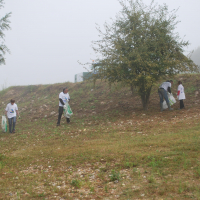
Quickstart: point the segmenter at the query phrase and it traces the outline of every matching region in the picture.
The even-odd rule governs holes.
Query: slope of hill
[[[179,104],[174,105],[174,111],[159,112],[159,100],[157,92],[158,84],[153,88],[148,111],[143,112],[140,99],[136,94],[132,94],[129,89],[118,84],[110,88],[108,84],[99,81],[94,89],[92,82],[54,84],[50,85],[26,86],[12,87],[0,92],[0,109],[3,114],[6,105],[11,98],[15,99],[21,114],[21,119],[17,121],[16,134],[0,133],[0,199],[104,199],[190,199],[200,199],[199,182],[200,174],[199,159],[200,147],[199,149],[200,135],[199,92],[200,80],[199,75],[179,75],[175,79],[172,91],[176,95],[177,80],[182,80],[186,91],[185,110],[178,111]],[[61,127],[56,127],[58,104],[58,95],[63,87],[68,87],[71,98],[70,104],[74,114],[69,125],[62,119]]]
[[[137,111],[141,112],[142,110],[141,101],[139,96],[132,94],[129,88],[121,86],[120,84],[114,85],[110,88],[108,84],[99,81],[94,89],[94,84],[90,82],[74,83],[67,83],[48,85],[36,85],[11,87],[1,92],[0,93],[0,97],[1,105],[0,109],[3,113],[4,108],[11,98],[15,98],[20,110],[22,116],[31,121],[44,118],[51,119],[56,121],[58,106],[58,95],[66,85],[69,89],[69,93],[71,97],[71,101],[70,104],[74,113],[74,118],[90,118],[100,117],[107,114],[110,115],[112,112],[112,117],[117,117],[121,114],[129,115],[133,112]],[[186,75],[177,77],[172,88],[172,92],[176,98],[177,82],[178,80],[182,80],[187,96],[187,100],[185,101],[186,107],[193,107],[198,105],[199,89],[200,82],[198,75]],[[150,101],[149,110],[146,112],[159,111],[159,100],[157,92],[158,83],[152,90]],[[178,103],[174,108],[178,108]]]

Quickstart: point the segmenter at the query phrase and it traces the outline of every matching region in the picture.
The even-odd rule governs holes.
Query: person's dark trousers
[[[11,133],[15,131],[16,117],[11,117],[13,118],[8,118],[9,126],[9,132]]]
[[[161,88],[160,89],[159,87],[158,92],[160,99],[160,103],[163,103],[163,97],[165,99],[167,104],[169,103],[168,94],[167,96],[167,91],[165,89]]]
[[[184,108],[184,105],[183,100],[180,100],[180,109]]]
[[[58,118],[57,125],[60,125],[60,121],[63,113],[63,107],[61,106],[59,106],[58,113]]]

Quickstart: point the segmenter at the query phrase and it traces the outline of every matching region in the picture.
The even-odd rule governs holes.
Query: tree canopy
[[[170,76],[181,72],[196,71],[197,67],[190,58],[184,55],[184,47],[189,45],[188,41],[183,41],[175,31],[176,26],[178,22],[176,14],[176,10],[169,11],[166,4],[162,5],[155,4],[153,0],[150,5],[146,5],[140,0],[121,0],[120,3],[123,9],[116,15],[116,19],[112,19],[111,23],[105,23],[104,26],[105,30],[103,32],[98,26],[97,28],[100,38],[99,40],[93,42],[93,48],[98,57],[97,62],[98,64],[93,68],[98,68],[98,76],[112,83],[117,82],[122,82],[132,87],[136,87],[138,92],[141,97],[144,109],[147,109],[152,86],[158,80],[162,77],[168,75]]]
[[[10,23],[9,18],[11,17],[11,13],[9,13],[4,16],[0,18],[0,65],[3,64],[5,64],[5,57],[4,57],[7,51],[8,53],[9,51],[9,50],[5,44],[4,45],[5,37],[5,30],[9,30],[10,29],[10,25],[9,25]],[[4,0],[0,0],[0,9],[2,9],[4,4]]]

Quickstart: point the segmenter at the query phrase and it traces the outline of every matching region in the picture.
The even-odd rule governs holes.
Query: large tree
[[[177,24],[176,11],[170,12],[166,4],[162,5],[156,5],[153,0],[150,5],[145,5],[141,0],[120,0],[120,2],[122,9],[112,21],[110,24],[106,23],[104,24],[105,31],[101,31],[99,27],[97,28],[99,32],[100,40],[93,42],[93,49],[98,56],[97,63],[99,64],[93,66],[98,69],[98,76],[105,80],[107,80],[111,83],[118,82],[122,82],[132,87],[130,88],[136,87],[139,95],[141,96],[142,103],[145,110],[147,109],[150,95],[153,84],[162,77],[169,75],[173,75],[182,72],[193,71],[197,71],[197,66],[193,63],[191,59],[184,55],[184,47],[188,46],[189,43],[180,39],[179,34],[175,32],[175,29]]]
[[[11,13],[9,13],[4,16],[0,18],[0,65],[3,64],[5,64],[5,57],[4,57],[7,51],[8,53],[9,51],[9,50],[5,44],[4,45],[5,37],[5,30],[9,30],[10,28],[10,24],[9,26],[10,22],[9,19],[11,15]],[[0,8],[1,10],[4,4],[4,0],[0,0]]]

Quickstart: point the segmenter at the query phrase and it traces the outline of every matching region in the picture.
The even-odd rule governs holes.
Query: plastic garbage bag
[[[176,103],[176,101],[172,94],[168,93],[168,97],[170,105],[171,106]],[[163,109],[167,109],[168,107],[168,106],[165,100],[163,102]]]
[[[2,123],[1,124],[3,132],[6,133],[7,131],[7,121],[6,116],[2,116]]]
[[[64,115],[66,118],[70,118],[73,114],[73,113],[68,102],[66,102],[64,108]]]
[[[168,106],[165,100],[163,102],[163,109],[167,109],[168,107]]]
[[[176,101],[172,94],[171,92],[171,94],[169,93],[168,92],[168,97],[170,105],[170,106],[176,103]]]

